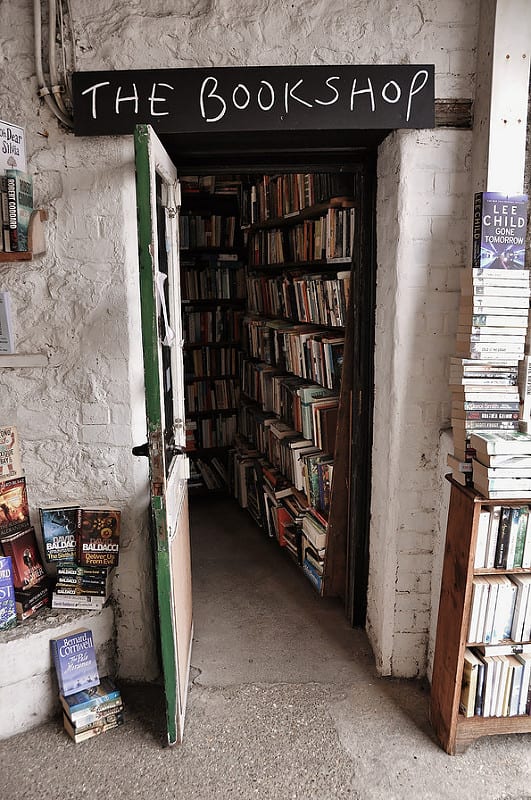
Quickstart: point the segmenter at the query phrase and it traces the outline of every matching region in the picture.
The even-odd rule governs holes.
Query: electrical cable
[[[73,128],[73,120],[62,111],[58,106],[55,99],[46,84],[44,76],[42,58],[42,28],[40,0],[33,0],[34,16],[34,45],[36,74],[38,85],[38,96],[44,99],[45,102],[53,113],[66,127]]]

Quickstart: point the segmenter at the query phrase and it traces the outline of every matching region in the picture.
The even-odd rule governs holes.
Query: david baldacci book
[[[41,507],[39,510],[46,562],[53,563],[74,562],[76,555],[76,541],[75,536],[77,529],[80,507],[76,505],[68,506],[59,506]]]
[[[121,515],[119,510],[113,509],[83,509],[78,512],[78,529],[76,534],[77,550],[77,563],[82,566],[117,566],[119,558],[119,544]]]
[[[528,195],[517,195],[511,196],[494,192],[480,192],[475,194],[474,201],[473,245],[473,268],[501,270],[522,270],[525,266],[525,249]]]
[[[7,629],[15,626],[16,622],[16,612],[12,562],[9,556],[4,556],[0,558],[0,629]]]
[[[50,640],[51,651],[59,685],[60,693],[65,696],[97,686],[100,682],[97,664],[92,631],[87,628],[79,628],[64,636],[56,637]]]
[[[17,428],[12,425],[0,426],[0,482],[17,478],[23,477]]]

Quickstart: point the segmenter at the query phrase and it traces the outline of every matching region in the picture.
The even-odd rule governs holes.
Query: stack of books
[[[531,499],[531,434],[514,431],[474,431],[470,438],[470,445],[474,454],[472,462],[474,487],[489,499],[505,498]]]
[[[525,269],[525,238],[527,215],[527,195],[509,196],[486,192],[475,194],[472,270],[463,270],[461,278],[461,293],[456,352],[450,363],[450,387],[452,394],[452,424],[454,439],[454,454],[447,459],[454,479],[463,485],[476,484],[472,463],[474,452],[470,439],[472,434],[482,431],[514,432],[520,430],[519,363],[525,356],[530,294],[529,270]]]
[[[64,728],[70,737],[78,743],[124,724],[123,705],[120,693],[111,678],[99,676],[92,631],[87,628],[79,628],[63,636],[56,637],[50,641],[52,658],[56,673],[59,687],[59,696],[62,707]]]
[[[120,511],[113,509],[92,509],[71,505],[62,506],[44,507],[39,508],[44,548],[47,561],[57,566],[57,580],[52,596],[52,608],[101,609],[110,596],[112,571],[119,563]]]

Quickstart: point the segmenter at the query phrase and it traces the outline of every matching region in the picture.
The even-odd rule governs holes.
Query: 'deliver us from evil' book
[[[512,196],[494,192],[480,192],[475,194],[474,201],[473,245],[473,268],[501,270],[521,270],[525,268],[525,249],[528,199],[527,195],[516,195]]]
[[[119,558],[120,524],[121,515],[119,510],[113,509],[83,509],[78,512],[79,517],[77,535],[77,563],[82,566],[98,566],[110,567],[117,566]]]

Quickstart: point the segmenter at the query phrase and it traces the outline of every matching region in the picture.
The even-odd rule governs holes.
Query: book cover
[[[33,180],[30,174],[15,169],[6,169],[9,224],[11,251],[28,251],[28,233],[30,218],[33,211]]]
[[[12,425],[5,425],[0,427],[0,483],[5,481],[23,477],[18,434],[16,426]]]
[[[26,487],[26,482],[24,477],[20,477],[0,482],[0,538],[17,531],[26,529],[30,526],[29,511]]]
[[[4,555],[10,556],[12,560],[14,584],[15,589],[24,589],[32,587],[41,581],[46,575],[40,556],[33,527],[31,527],[25,530],[16,532],[2,538],[1,543]]]
[[[92,631],[87,628],[79,628],[64,636],[55,637],[50,640],[51,651],[59,685],[60,693],[65,696],[94,687],[100,683]]]
[[[121,515],[119,510],[111,509],[82,509],[78,512],[79,522],[76,535],[77,545],[77,561],[82,566],[117,566],[119,559],[119,544]]]
[[[98,685],[82,691],[67,695],[60,694],[60,701],[66,714],[72,722],[74,724],[90,715],[100,713],[113,706],[122,705],[122,700],[120,691],[111,677],[107,676],[103,676]]]
[[[15,341],[14,326],[11,303],[10,293],[6,291],[0,291],[0,354],[11,354],[15,353]]]
[[[73,562],[76,556],[76,541],[75,537],[79,516],[79,506],[64,506],[42,507],[39,510],[46,562],[52,563]]]
[[[8,556],[0,556],[0,630],[8,629],[16,625],[16,617],[15,594],[13,576],[12,559]]]
[[[473,269],[520,270],[525,267],[525,247],[527,216],[527,195],[516,195],[512,196],[494,192],[477,192],[474,199],[473,250]]]
[[[101,610],[107,601],[107,598],[93,595],[77,596],[79,595],[59,595],[54,591],[52,594],[52,608],[61,609],[90,610]]]

